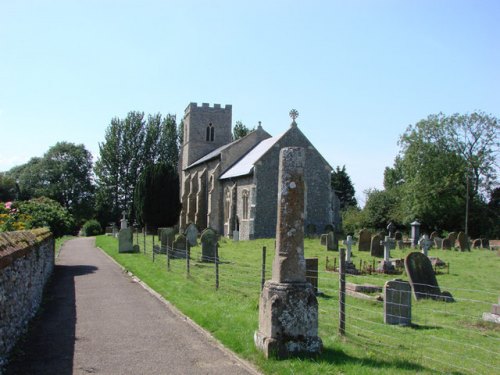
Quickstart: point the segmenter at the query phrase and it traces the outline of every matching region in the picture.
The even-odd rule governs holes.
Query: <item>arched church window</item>
[[[209,123],[206,129],[206,141],[209,142],[213,142],[214,140],[214,127],[212,123]]]
[[[249,216],[249,191],[247,190],[243,190],[242,193],[242,218],[245,220],[247,220]]]

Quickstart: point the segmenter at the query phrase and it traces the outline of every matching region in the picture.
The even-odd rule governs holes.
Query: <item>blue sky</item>
[[[391,165],[398,151],[397,141],[408,125],[435,113],[465,113],[480,109],[500,118],[500,1],[417,0],[341,1],[231,1],[31,0],[0,0],[0,171],[25,162],[34,156],[40,156],[58,141],[82,143],[97,157],[99,144],[112,117],[124,117],[128,111],[139,110],[148,113],[177,114],[179,120],[189,102],[233,104],[233,123],[239,119],[250,128],[260,122],[271,135],[282,133],[290,125],[289,110],[294,107],[300,112],[299,127],[333,167],[345,165],[355,187],[360,204],[364,202],[364,189],[382,187],[384,167]]]

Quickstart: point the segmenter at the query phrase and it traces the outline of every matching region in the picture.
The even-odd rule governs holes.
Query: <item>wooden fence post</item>
[[[345,336],[345,249],[341,247],[340,251],[339,274],[339,329],[339,333],[341,336]]]
[[[215,250],[215,272],[216,276],[215,285],[217,291],[219,288],[219,245],[217,242]]]
[[[266,248],[265,245],[262,249],[262,260],[261,279],[261,292],[263,288],[265,281],[266,263]]]

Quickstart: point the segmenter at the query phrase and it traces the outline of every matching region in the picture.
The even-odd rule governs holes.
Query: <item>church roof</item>
[[[223,150],[227,148],[233,144],[239,140],[237,140],[222,146],[212,151],[201,158],[197,160],[188,166],[186,169],[188,169],[199,164],[201,164],[217,157],[221,154]]]
[[[220,179],[225,179],[248,175],[248,174],[252,173],[254,165],[283,135],[283,134],[263,140],[252,149],[236,163],[224,173],[220,177]]]

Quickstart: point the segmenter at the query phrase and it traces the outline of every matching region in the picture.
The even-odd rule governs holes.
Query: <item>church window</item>
[[[206,141],[209,142],[213,142],[214,140],[214,128],[212,123],[209,123],[206,129]]]
[[[247,190],[243,190],[242,193],[242,216],[244,220],[248,219],[249,213],[249,191]]]

